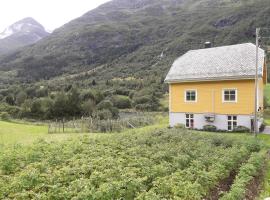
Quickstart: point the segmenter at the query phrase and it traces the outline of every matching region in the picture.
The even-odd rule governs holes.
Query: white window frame
[[[237,123],[238,119],[237,115],[228,115],[227,118],[227,130],[229,131],[233,131],[234,129],[234,128],[238,126],[238,121]],[[231,125],[231,129],[229,129],[229,123],[231,123],[230,127]],[[236,125],[234,125],[234,122],[236,122]],[[229,117],[231,117],[230,121],[229,118]],[[236,117],[236,119],[233,118]]]
[[[190,113],[185,113],[185,127],[188,128],[194,128],[194,114]],[[193,126],[191,126],[192,122],[193,120]],[[187,119],[188,121],[188,127],[187,124]]]
[[[225,103],[237,103],[238,101],[238,92],[237,88],[224,88],[222,91],[222,102]],[[233,101],[229,101],[225,100],[225,91],[229,91],[230,89],[230,91],[234,90],[235,92],[235,100]]]
[[[198,94],[196,89],[186,89],[184,92],[184,101],[187,103],[196,103],[198,99]],[[187,100],[187,92],[195,92],[195,100],[194,101],[192,100]]]

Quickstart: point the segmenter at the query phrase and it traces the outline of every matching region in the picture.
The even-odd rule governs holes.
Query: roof
[[[255,75],[256,55],[256,46],[251,43],[244,43],[246,44],[241,44],[211,48],[195,50],[191,50],[182,56],[175,60],[169,72],[166,77],[165,82],[184,82],[195,81],[226,80],[249,79],[254,79]],[[264,60],[265,54],[263,49],[259,48],[259,61],[258,76],[262,78],[263,74]]]

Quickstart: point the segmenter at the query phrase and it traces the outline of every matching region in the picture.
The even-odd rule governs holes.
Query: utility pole
[[[254,114],[254,136],[257,137],[258,129],[257,115],[258,109],[258,105],[257,107],[258,101],[258,72],[259,56],[259,46],[260,32],[260,28],[256,28],[256,60],[255,77],[255,97]]]

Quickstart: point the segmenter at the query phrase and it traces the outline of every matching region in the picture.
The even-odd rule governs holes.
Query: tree
[[[87,91],[83,91],[80,96],[80,99],[83,101],[91,100],[95,101],[95,96],[93,92],[91,91],[93,90],[85,90]]]
[[[10,94],[7,96],[6,95],[5,102],[10,105],[15,105],[15,101],[13,96]]]
[[[93,116],[93,112],[94,113],[96,109],[96,105],[94,101],[90,99],[89,100],[83,103],[82,106],[82,112],[84,116]]]
[[[97,84],[95,80],[96,79],[93,79],[92,84],[94,86]]]
[[[31,115],[35,117],[35,118],[39,118],[44,114],[42,110],[41,103],[40,99],[35,99],[37,100],[34,100],[31,106]]]
[[[19,92],[16,96],[16,105],[20,105],[18,106],[22,105],[27,98],[27,94],[23,91]]]
[[[68,103],[68,99],[67,94],[66,96],[64,92],[61,92],[56,95],[55,100],[52,107],[51,106],[50,113],[52,114],[53,118],[62,118],[68,115],[67,111]]]
[[[80,93],[79,93],[77,88],[72,88],[70,92],[68,93],[68,97],[67,106],[68,112],[70,116],[77,116],[81,114],[81,106]]]

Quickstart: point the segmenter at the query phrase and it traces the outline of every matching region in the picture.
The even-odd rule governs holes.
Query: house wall
[[[260,78],[258,82],[258,96],[259,100],[258,98],[259,104],[259,108],[260,106],[263,110],[264,104],[264,85],[265,87],[264,79],[262,78]]]
[[[199,129],[203,129],[203,126],[206,125],[213,125],[217,127],[217,129],[222,130],[227,130],[228,128],[228,126],[227,115],[215,115],[215,119],[214,122],[207,122],[204,117],[204,114],[196,113],[194,113],[194,128]],[[185,114],[186,113],[170,113],[169,116],[170,121],[169,123],[171,127],[172,127],[178,124],[185,124],[186,119]],[[237,125],[240,126],[244,126],[250,129],[251,129],[251,116],[249,115],[237,115]]]
[[[174,83],[170,84],[170,113],[214,113],[222,115],[226,115],[230,114],[235,115],[249,115],[254,112],[254,80],[238,80],[234,81],[230,80],[231,81],[212,81],[198,82],[178,83]],[[237,102],[233,103],[222,102],[223,89],[229,89],[232,88],[237,89]],[[190,89],[197,90],[197,102],[185,102],[185,91]],[[259,106],[263,107],[263,81],[261,78],[259,81]]]

